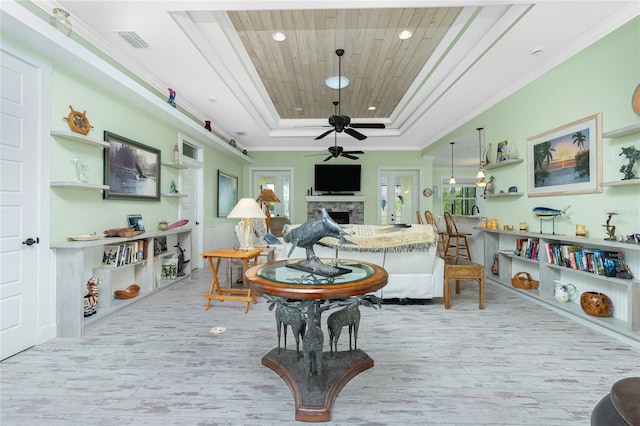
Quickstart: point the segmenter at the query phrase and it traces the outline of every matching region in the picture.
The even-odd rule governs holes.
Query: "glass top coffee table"
[[[295,401],[295,420],[307,422],[325,422],[330,420],[332,406],[340,391],[351,379],[374,365],[373,360],[363,351],[357,348],[357,337],[360,320],[359,306],[373,306],[378,299],[370,294],[387,285],[388,273],[381,267],[374,264],[348,259],[322,259],[322,263],[349,270],[331,278],[292,268],[290,264],[301,259],[293,259],[258,265],[247,270],[244,276],[244,283],[252,292],[264,294],[276,307],[276,320],[279,332],[282,321],[285,325],[285,348],[280,348],[280,340],[278,336],[278,347],[272,350],[262,358],[262,364],[276,372],[289,386]],[[294,330],[294,325],[284,317],[303,319],[302,358],[297,349],[286,349],[286,323]],[[349,340],[349,350],[338,351],[338,334],[336,338],[336,323],[339,330],[347,326],[350,332],[342,334]],[[329,339],[325,339],[320,325],[322,312],[334,309],[327,321],[327,327],[330,331]],[[334,344],[335,350],[323,351],[327,341]],[[355,337],[353,350],[351,344],[352,331]],[[297,342],[299,337],[293,332]]]

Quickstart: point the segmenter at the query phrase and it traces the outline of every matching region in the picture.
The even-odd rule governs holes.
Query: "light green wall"
[[[178,130],[137,107],[132,107],[128,103],[60,66],[54,65],[52,78],[51,121],[53,130],[70,130],[63,118],[68,116],[70,103],[76,110],[85,111],[93,128],[88,136],[103,140],[103,131],[106,130],[135,141],[161,150],[161,161],[173,161],[173,146],[179,141]],[[147,230],[155,230],[158,221],[165,219],[171,223],[178,220],[179,198],[162,198],[158,201],[103,200],[100,191],[59,188],[51,188],[51,241],[64,241],[67,236],[96,232],[100,233],[106,229],[127,226],[127,215],[134,213],[142,214]],[[103,150],[55,138],[51,146],[51,181],[75,180],[75,170],[70,160],[77,156],[87,159],[89,182],[98,184],[103,182]],[[228,219],[216,219],[217,204],[216,195],[217,169],[220,168],[241,178],[244,166],[239,161],[210,148],[205,148],[204,226]],[[169,192],[171,180],[179,181],[179,170],[161,166],[161,192]]]
[[[613,33],[600,40],[437,142],[435,146],[445,144],[481,125],[486,128],[485,143],[492,143],[493,152],[490,158],[495,158],[495,149],[499,141],[507,139],[516,144],[520,157],[525,159],[524,163],[490,171],[487,175],[495,175],[497,190],[504,190],[513,185],[526,194],[519,198],[493,198],[486,201],[486,216],[498,219],[499,225],[517,225],[521,221],[529,222],[530,230],[539,231],[539,223],[532,213],[533,207],[540,206],[561,209],[570,205],[571,222],[564,219],[557,220],[556,233],[575,234],[575,223],[585,224],[589,236],[597,238],[606,236],[602,226],[605,222],[607,211],[620,213],[611,222],[617,226],[617,236],[640,232],[640,186],[603,188],[603,193],[527,198],[527,138],[597,113],[602,113],[603,132],[639,123],[640,119],[631,109],[631,95],[640,81],[640,18],[636,18]],[[621,148],[633,145],[640,149],[640,134],[618,139],[603,139],[603,181],[620,180],[623,176],[618,169],[627,162],[619,155]],[[551,232],[551,223],[544,223],[544,232]],[[637,165],[634,170],[637,177],[640,173]]]
[[[364,149],[365,153],[357,161],[345,159],[329,160],[335,164],[362,164],[361,190],[357,195],[364,195],[368,198],[365,204],[365,223],[377,223],[377,200],[378,168],[383,167],[414,167],[422,170],[423,182],[420,183],[420,189],[431,185],[431,162],[422,159],[420,152],[416,151],[404,151],[390,152],[368,151]],[[251,153],[254,163],[244,168],[275,167],[294,167],[294,193],[292,194],[294,211],[293,223],[301,223],[307,220],[306,214],[307,208],[305,198],[308,189],[314,186],[314,165],[323,162],[327,155],[310,156],[316,152],[302,151],[287,152],[261,152]],[[430,207],[431,199],[420,197],[421,211]],[[323,151],[327,146],[320,145],[317,154]]]

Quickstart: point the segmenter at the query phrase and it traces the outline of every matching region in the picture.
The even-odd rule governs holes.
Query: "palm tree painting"
[[[599,114],[528,139],[531,143],[529,153],[530,170],[529,179],[530,194],[558,195],[572,190],[582,192],[597,188],[596,175],[599,171],[599,167],[596,167],[597,155],[595,155],[599,142],[600,135]],[[592,152],[596,158],[592,158]]]

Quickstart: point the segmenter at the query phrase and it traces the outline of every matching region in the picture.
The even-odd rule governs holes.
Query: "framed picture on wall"
[[[218,170],[217,201],[217,217],[226,217],[231,211],[238,201],[238,177],[232,175],[221,170]]]
[[[104,199],[146,200],[155,201],[160,201],[160,150],[142,144],[110,132],[104,131],[104,140],[109,143],[109,148],[104,151],[104,184],[110,187],[104,191]]]
[[[600,185],[602,170],[601,147],[602,135],[601,114],[599,113],[529,138],[527,152],[529,197],[564,195],[602,192]]]

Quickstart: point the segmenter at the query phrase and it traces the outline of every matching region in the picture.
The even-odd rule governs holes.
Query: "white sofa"
[[[375,294],[382,299],[430,299],[444,296],[443,285],[444,261],[436,255],[436,233],[431,225],[414,225],[408,228],[397,228],[386,225],[343,225],[345,231],[352,235],[346,238],[358,244],[354,245],[339,245],[335,238],[323,238],[314,248],[315,254],[321,258],[335,258],[361,260],[382,266],[389,273],[388,284]],[[306,254],[304,249],[295,247],[290,259],[304,258]],[[290,243],[285,243],[282,251],[278,253],[279,258],[286,257],[291,247]]]

